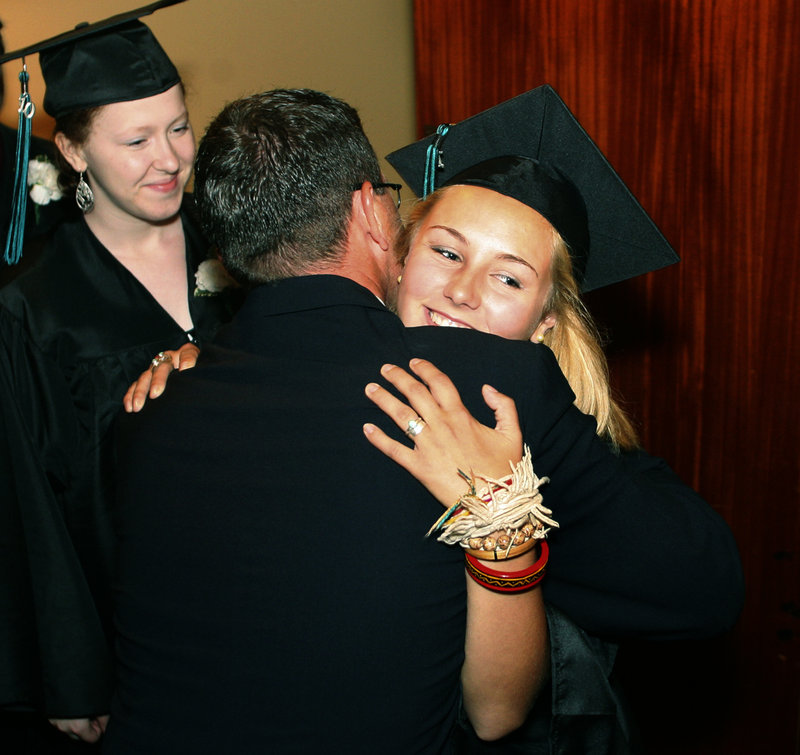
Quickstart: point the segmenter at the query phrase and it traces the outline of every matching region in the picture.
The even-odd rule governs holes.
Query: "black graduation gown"
[[[187,334],[163,309],[137,279],[102,246],[80,218],[57,227],[35,268],[0,290],[0,617],[0,708],[42,710],[52,717],[81,717],[107,713],[110,689],[110,579],[115,542],[109,514],[114,489],[111,471],[111,429],[125,391],[158,351],[176,348],[187,341]],[[186,238],[190,313],[198,340],[206,339],[233,313],[234,297],[225,292],[212,296],[195,296],[195,270],[208,254],[208,246],[184,207],[182,217]]]

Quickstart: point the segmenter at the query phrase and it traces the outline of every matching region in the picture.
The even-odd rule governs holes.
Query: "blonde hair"
[[[576,397],[575,404],[582,412],[593,416],[597,422],[597,434],[618,448],[629,449],[638,446],[637,434],[629,418],[612,396],[607,362],[596,325],[581,299],[567,245],[554,228],[551,272],[552,284],[542,312],[542,318],[553,315],[556,324],[544,334],[543,343],[553,351],[560,367]],[[419,227],[448,188],[444,187],[417,203],[410,212],[396,239],[396,252],[400,261],[404,261]]]
[[[554,242],[551,270],[552,285],[542,313],[543,317],[550,315],[555,317],[555,325],[545,333],[543,341],[554,353],[561,369],[576,396],[575,405],[583,412],[596,418],[598,435],[607,438],[615,447],[629,449],[638,446],[637,435],[631,421],[612,396],[607,362],[596,325],[581,299],[567,245],[557,231],[553,228]]]

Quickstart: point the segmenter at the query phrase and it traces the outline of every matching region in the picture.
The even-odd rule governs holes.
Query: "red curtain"
[[[554,86],[683,258],[678,265],[588,296],[588,303],[608,332],[613,381],[641,428],[645,447],[664,458],[730,522],[740,546],[749,590],[745,612],[733,636],[692,648],[669,646],[645,650],[635,694],[647,703],[652,751],[712,753],[798,752],[800,673],[800,365],[800,95],[800,2],[785,0],[415,0],[417,119],[420,137],[440,123],[457,121],[543,83]]]

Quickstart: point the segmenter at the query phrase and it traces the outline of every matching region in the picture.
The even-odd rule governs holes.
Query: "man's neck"
[[[341,258],[330,263],[317,265],[304,271],[308,275],[321,274],[336,275],[350,279],[372,292],[382,302],[386,302],[388,289],[387,276],[387,271],[382,269],[370,253],[358,253],[354,250],[349,249]]]

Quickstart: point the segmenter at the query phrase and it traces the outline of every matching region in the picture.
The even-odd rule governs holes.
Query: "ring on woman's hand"
[[[151,362],[151,369],[154,370],[161,364],[167,362],[172,362],[171,356],[163,351],[162,351],[157,354]]]
[[[426,423],[422,418],[418,417],[409,421],[406,430],[404,431],[407,436],[412,438],[420,434],[424,428]]]

